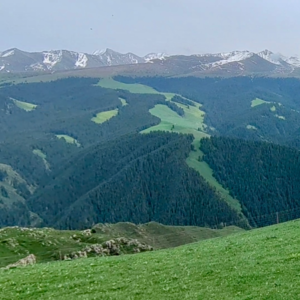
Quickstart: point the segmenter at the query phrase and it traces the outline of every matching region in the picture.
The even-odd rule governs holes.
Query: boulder
[[[20,260],[13,264],[8,265],[5,269],[9,269],[19,267],[24,267],[30,265],[36,264],[36,256],[32,254],[30,254],[30,255]]]

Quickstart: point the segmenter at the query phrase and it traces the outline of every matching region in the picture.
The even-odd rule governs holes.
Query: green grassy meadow
[[[126,100],[122,98],[119,97],[120,102],[121,100],[122,106],[127,106],[128,104]]]
[[[70,136],[61,134],[57,134],[56,136],[57,138],[65,140],[66,142],[70,144],[74,144],[78,147],[80,147],[81,146],[79,142],[74,138]]]
[[[284,120],[287,119],[283,116],[281,116],[277,114],[275,114],[275,117],[281,119],[282,120]]]
[[[257,128],[255,126],[251,125],[247,125],[246,128],[250,130],[257,130]]]
[[[106,79],[101,79],[98,84],[98,86],[105,88],[114,89],[119,89],[126,90],[132,93],[145,94],[159,94],[159,92],[152,88],[148,86],[140,84],[127,84],[116,81],[114,79],[110,78],[104,78]]]
[[[24,102],[11,98],[11,99],[18,108],[19,106],[19,108],[28,112],[32,111],[36,109],[37,105],[31,103],[25,102]]]
[[[194,169],[204,178],[205,178],[208,183],[216,189],[216,190],[227,203],[232,207],[239,212],[243,212],[239,201],[230,195],[228,190],[223,187],[216,179],[213,175],[213,171],[208,164],[204,161],[202,159],[203,154],[201,150],[199,149],[201,141],[195,139],[194,142],[194,148],[195,150],[190,152],[189,156],[186,161],[189,167],[193,168]],[[199,158],[200,156],[200,160],[199,162]]]
[[[49,170],[50,170],[50,165],[47,160],[47,155],[44,153],[39,149],[35,149],[31,152],[36,155],[42,159],[46,169]]]
[[[101,124],[110,119],[118,114],[118,109],[115,109],[113,110],[101,112],[96,115],[96,117],[94,117],[90,120],[97,124]]]
[[[257,98],[251,101],[251,107],[255,107],[263,104],[270,103],[270,102],[262,100],[262,99]]]
[[[295,221],[236,234],[225,237],[207,240],[171,249],[126,256],[82,259],[68,262],[56,262],[48,264],[40,264],[30,267],[0,271],[0,283],[1,299],[134,299],[173,299],[236,300],[261,299],[284,300],[299,299],[300,291],[299,279],[300,269],[300,256],[299,252],[300,242],[299,228],[300,221]]]

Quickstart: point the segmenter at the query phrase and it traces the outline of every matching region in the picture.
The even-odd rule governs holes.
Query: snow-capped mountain
[[[151,62],[153,60],[162,60],[169,56],[170,55],[168,55],[165,53],[150,53],[144,57],[145,61],[147,62]]]
[[[189,56],[176,55],[167,57],[159,62],[160,67],[168,68],[170,74],[187,74],[193,76],[231,76],[258,75],[269,76],[274,75],[278,76],[297,73],[300,73],[300,59],[296,57],[286,57],[280,54],[274,53],[268,50],[257,53],[246,51],[236,51],[224,53],[218,53],[212,54],[208,53],[204,54],[197,54]]]
[[[300,70],[300,58],[294,57],[289,57],[266,50],[258,53],[247,51],[236,51],[224,53],[185,55],[168,55],[164,53],[151,53],[143,57],[138,56],[132,53],[121,54],[110,49],[96,51],[92,54],[82,53],[64,50],[56,50],[30,53],[22,51],[18,49],[10,49],[5,51],[0,52],[0,73],[11,72],[25,72],[46,71],[50,72],[77,69],[103,67],[124,65],[151,64],[151,69],[155,74],[155,70],[163,70],[167,74],[214,75],[226,75],[233,76],[254,74],[273,75],[290,74],[296,70]]]
[[[102,51],[96,51],[92,54],[73,52],[75,51],[59,50],[55,50],[31,53],[22,51],[18,49],[10,49],[0,53],[0,72],[14,72],[37,71],[53,71],[64,70],[110,66],[145,63],[150,61],[153,59],[162,59],[165,54],[156,54],[152,53],[144,57],[140,57],[132,53],[121,54],[110,49],[100,50]]]

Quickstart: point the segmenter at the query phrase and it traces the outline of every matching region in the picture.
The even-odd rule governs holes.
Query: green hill
[[[299,250],[300,243],[299,228],[300,222],[298,220],[287,223],[220,238],[208,240],[171,249],[118,257],[94,258],[84,259],[68,262],[57,262],[49,264],[40,264],[22,269],[13,269],[6,271],[0,271],[1,299],[153,299],[200,299],[209,300],[220,299],[224,300],[269,299],[283,300],[298,299],[300,291],[298,280],[300,267]]]
[[[221,229],[214,229],[192,226],[167,226],[154,222],[138,225],[132,223],[98,224],[91,230],[83,231],[79,231],[55,230],[51,228],[43,228],[39,229],[35,228],[11,227],[0,229],[0,268],[15,262],[29,254],[34,254],[37,258],[37,262],[40,263],[58,260],[65,255],[69,255],[74,252],[79,251],[90,245],[100,244],[109,240],[118,238],[135,239],[142,243],[152,246],[155,250],[173,247],[206,239],[223,236],[242,231],[242,229],[237,227],[231,226]]]

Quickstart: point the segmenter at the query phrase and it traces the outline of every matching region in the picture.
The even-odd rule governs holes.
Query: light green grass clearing
[[[25,112],[29,112],[32,111],[36,109],[37,105],[31,103],[25,102],[20,101],[12,98],[10,98],[14,103],[15,105],[21,109],[27,111]]]
[[[145,94],[159,94],[159,92],[152,88],[148,86],[140,84],[127,84],[116,81],[114,79],[110,78],[104,78],[106,79],[101,79],[98,84],[98,86],[105,88],[114,89],[119,89],[126,90],[132,93]]]
[[[116,109],[114,110],[101,112],[96,115],[96,117],[94,117],[90,120],[93,121],[95,123],[100,124],[105,123],[103,122],[107,121],[118,114],[118,109]]]
[[[270,111],[275,112],[276,111],[276,107],[274,106],[273,105],[270,109]]]
[[[0,278],[1,300],[20,299],[33,300],[40,299],[75,299],[114,299],[157,300],[161,299],[176,300],[186,299],[221,300],[248,300],[252,299],[261,300],[265,299],[282,300],[299,299],[300,291],[299,279],[300,261],[300,237],[299,233],[300,221],[292,222],[236,234],[225,237],[208,240],[175,248],[127,256],[81,259],[69,262],[56,262],[48,264],[39,264],[32,267],[0,271]]]
[[[122,98],[119,97],[120,102],[121,100],[122,106],[127,106],[128,104],[126,100]]]
[[[270,102],[262,100],[262,99],[257,98],[253,100],[252,99],[251,106],[251,107],[255,107],[263,104],[270,103]]]
[[[275,117],[276,117],[282,120],[286,120],[287,119],[283,116],[281,116],[276,114]]]
[[[213,175],[213,171],[208,164],[204,161],[202,161],[203,153],[200,149],[200,141],[199,139],[195,139],[193,143],[195,151],[191,151],[186,161],[189,167],[190,167],[196,170],[211,186],[215,187],[220,196],[233,208],[239,212],[242,212],[241,206],[239,201],[230,195],[228,190],[223,187],[216,179]],[[199,161],[199,156],[201,159],[201,161]]]
[[[46,154],[45,154],[39,149],[35,149],[31,152],[34,152],[32,153],[38,156],[42,159],[45,166],[46,170],[50,170],[50,165],[46,159],[47,158]]]
[[[250,130],[257,130],[257,128],[255,126],[251,125],[247,125],[246,128]]]
[[[149,86],[140,84],[128,84],[120,82],[117,81],[111,78],[104,78],[106,79],[101,79],[97,85],[104,88],[115,89],[119,89],[129,91],[130,93],[145,94],[160,94],[165,96],[167,101],[169,101],[177,94],[171,93],[161,93]]]
[[[79,142],[77,140],[70,136],[66,135],[59,134],[55,136],[60,139],[64,139],[67,143],[71,144],[75,144],[78,148],[79,147],[81,146]]]
[[[192,107],[191,105],[189,110],[183,105],[176,104],[185,110],[185,115],[181,117],[175,112],[165,105],[159,104],[153,108],[149,110],[151,114],[161,119],[160,124],[154,126],[142,131],[142,133],[148,133],[152,131],[158,131],[156,130],[189,134],[193,134],[195,137],[200,138],[210,136],[204,132],[205,128],[205,124],[203,122],[204,116],[204,112],[200,111],[198,107]]]

